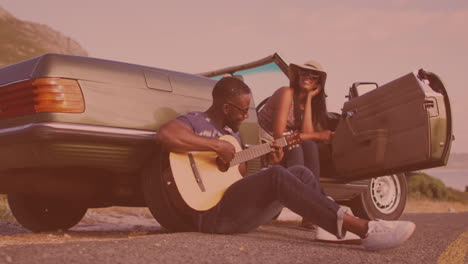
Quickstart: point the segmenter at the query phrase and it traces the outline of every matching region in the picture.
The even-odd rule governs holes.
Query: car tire
[[[164,174],[170,169],[168,157],[168,153],[162,150],[156,152],[143,168],[141,176],[142,189],[147,206],[155,219],[161,226],[171,232],[181,232],[194,231],[194,227],[190,215],[182,213],[173,203],[168,191],[167,182],[164,177]]]
[[[66,230],[74,226],[81,221],[87,210],[87,208],[74,201],[65,200],[58,198],[29,196],[21,194],[8,194],[8,203],[12,214],[20,225],[34,232]]]
[[[374,178],[370,181],[367,190],[357,197],[352,200],[349,205],[356,216],[371,220],[375,219],[390,220],[396,220],[401,216],[406,206],[407,192],[406,174],[404,173],[390,175]]]

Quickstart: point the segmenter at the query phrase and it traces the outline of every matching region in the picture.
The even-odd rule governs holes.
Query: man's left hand
[[[283,158],[284,156],[283,148],[275,141],[271,143],[271,149],[270,158],[270,162],[275,165],[279,164]]]

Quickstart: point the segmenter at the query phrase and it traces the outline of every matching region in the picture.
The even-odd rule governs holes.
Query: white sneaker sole
[[[345,236],[344,238],[340,239],[337,238],[332,234],[319,227],[316,232],[315,235],[315,241],[320,242],[328,243],[349,244],[358,244],[356,245],[362,244],[362,241],[360,237],[348,231]]]
[[[386,249],[394,248],[399,246],[409,239],[414,232],[415,228],[416,227],[414,223],[410,223],[412,224],[408,224],[407,227],[403,233],[403,236],[398,239],[397,241],[390,245],[382,246],[383,245],[378,245],[373,247],[365,246],[365,249],[371,251]]]

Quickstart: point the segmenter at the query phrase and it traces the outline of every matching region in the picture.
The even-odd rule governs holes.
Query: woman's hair
[[[314,129],[318,131],[328,129],[327,119],[326,96],[324,89],[322,85],[322,80],[319,79],[319,84],[322,88],[320,92],[313,98],[311,102],[312,106],[312,117]],[[300,89],[299,82],[299,75],[295,75],[298,77],[290,80],[290,85],[294,90],[293,102],[294,108],[294,116],[296,129],[300,129],[302,124],[302,119],[303,115],[300,109],[299,104],[299,93]]]

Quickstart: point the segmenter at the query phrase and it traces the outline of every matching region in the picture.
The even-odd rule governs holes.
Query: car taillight
[[[37,79],[24,81],[0,87],[0,119],[4,119],[37,113],[51,112],[62,113],[80,113],[84,112],[85,106],[83,97],[80,86],[76,80],[55,78],[39,78]]]

